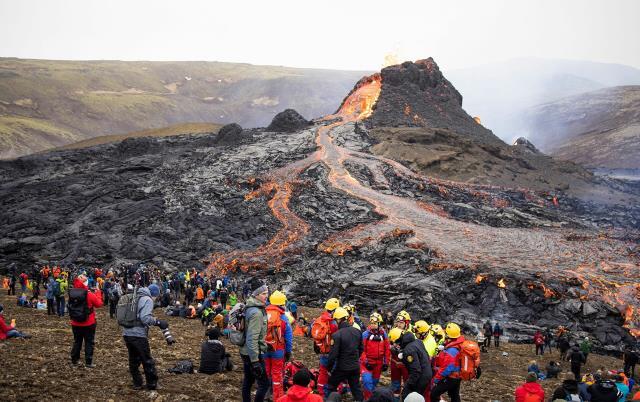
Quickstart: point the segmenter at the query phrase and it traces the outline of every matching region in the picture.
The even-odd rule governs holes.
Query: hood
[[[530,383],[526,383],[523,385],[523,389],[529,393],[538,393],[542,390],[541,386],[537,383],[536,382],[532,382]]]
[[[307,397],[313,391],[309,388],[294,384],[286,393],[289,401],[306,401]]]
[[[282,315],[285,311],[282,307],[270,304],[264,309],[271,311],[279,311]]]
[[[75,278],[73,282],[73,287],[75,288],[88,289],[88,288],[79,278]]]
[[[570,379],[566,379],[568,380],[564,380],[562,385],[563,389],[570,393],[578,393],[579,389],[578,388],[578,383],[576,380]]]
[[[247,307],[259,307],[264,308],[266,304],[262,303],[254,297],[250,297],[247,301],[245,305]]]
[[[400,344],[402,348],[406,348],[405,347],[416,339],[412,332],[406,332],[401,336],[400,340]]]
[[[445,344],[445,348],[448,348],[456,346],[462,344],[465,340],[464,336],[461,335],[460,337],[456,338]]]
[[[151,295],[149,289],[146,287],[142,287],[137,289],[137,295],[142,296],[146,296],[151,297]]]

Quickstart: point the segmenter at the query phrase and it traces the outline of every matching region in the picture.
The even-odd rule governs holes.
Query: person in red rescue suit
[[[360,358],[361,368],[361,379],[363,387],[363,393],[365,400],[370,399],[379,381],[382,372],[387,371],[390,360],[390,344],[387,335],[382,326],[383,322],[382,316],[375,311],[370,317],[370,324],[362,334],[363,346],[364,350]]]
[[[460,395],[460,385],[461,381],[460,374],[460,365],[458,355],[460,352],[460,345],[466,340],[461,334],[460,327],[454,323],[448,323],[445,329],[446,338],[445,339],[444,349],[439,352],[434,362],[434,373],[430,398],[431,402],[440,402],[440,396],[445,393],[449,396],[450,402],[461,402]]]
[[[327,366],[329,353],[331,335],[338,331],[338,325],[332,316],[335,309],[341,306],[338,299],[334,298],[330,298],[325,304],[325,311],[315,321],[324,321],[329,327],[329,333],[325,340],[319,340],[314,338],[314,349],[318,355],[319,359],[319,370],[317,382],[317,390],[319,395],[324,397],[325,389],[328,385],[328,381],[329,375]],[[318,344],[319,342],[326,343],[327,350],[324,352],[320,350]],[[313,330],[316,324],[312,325],[312,338],[313,336]]]
[[[391,387],[393,392],[396,397],[399,397],[401,389],[403,383],[406,382],[409,376],[408,369],[403,364],[401,360],[398,356],[399,351],[396,347],[391,350],[390,368],[391,370],[390,374],[391,376]],[[411,319],[409,314],[403,310],[396,315],[394,327],[401,329],[403,332],[412,331]]]
[[[288,318],[285,314],[285,307],[287,300],[285,294],[279,291],[274,291],[269,298],[270,305],[266,306],[267,318],[267,330],[266,341],[268,349],[264,356],[266,373],[272,383],[272,388],[273,400],[276,401],[284,395],[283,379],[285,362],[291,359],[293,332]]]
[[[82,322],[71,320],[72,329],[74,340],[71,352],[71,360],[73,365],[77,365],[80,358],[80,351],[84,340],[85,358],[85,367],[90,368],[94,368],[93,356],[95,335],[96,328],[95,309],[103,306],[103,299],[102,292],[98,289],[93,292],[88,289],[88,278],[84,275],[80,275],[73,281],[74,289],[82,289],[86,290],[86,302],[89,309],[89,313],[86,320]]]

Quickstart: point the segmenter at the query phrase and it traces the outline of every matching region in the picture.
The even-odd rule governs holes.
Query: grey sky
[[[381,67],[385,54],[395,53],[403,60],[433,56],[443,68],[458,68],[518,57],[536,57],[578,59],[627,64],[640,68],[640,0],[563,0],[377,1],[324,0],[320,1],[218,1],[66,0],[0,0],[0,56],[11,57],[57,59],[191,60],[211,60],[308,67],[373,70]]]

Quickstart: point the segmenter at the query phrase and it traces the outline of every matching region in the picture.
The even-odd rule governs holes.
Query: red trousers
[[[409,376],[408,370],[402,363],[397,361],[392,358],[390,366],[391,376],[391,386],[394,394],[399,394],[403,383],[406,382]]]
[[[327,366],[328,358],[328,354],[319,354],[319,372],[317,384],[317,391],[320,396],[325,396],[325,389],[328,388],[328,382],[329,376]]]
[[[277,401],[284,394],[283,380],[284,374],[284,358],[275,358],[265,357],[265,363],[266,373],[270,380],[272,384],[273,401]]]

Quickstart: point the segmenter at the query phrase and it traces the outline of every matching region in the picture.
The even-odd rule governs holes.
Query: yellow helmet
[[[411,321],[410,315],[405,311],[403,310],[396,315],[395,321]]]
[[[337,307],[334,311],[333,315],[333,319],[337,320],[341,319],[346,318],[350,315],[349,314],[346,309],[345,309],[341,307]]]
[[[339,307],[340,307],[340,303],[338,299],[336,298],[331,298],[327,300],[325,304],[325,309],[329,311],[332,311]]]
[[[381,323],[383,322],[383,318],[379,313],[375,312],[371,314],[370,319],[370,323]]]
[[[402,335],[403,331],[399,328],[392,328],[389,332],[388,337],[390,342],[393,343],[397,342],[398,340]]]
[[[282,306],[286,305],[287,299],[285,294],[278,290],[276,290],[270,295],[269,300],[270,304],[278,306]]]
[[[444,331],[440,325],[438,324],[433,324],[431,327],[431,331],[436,334],[441,335],[441,336],[444,335]]]
[[[431,328],[431,327],[427,322],[423,320],[418,320],[414,325],[414,327],[415,331],[419,334],[424,334],[428,332]]]
[[[454,323],[448,323],[445,331],[448,338],[450,338],[454,339],[460,337],[461,333],[460,327],[456,324]]]

